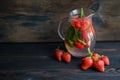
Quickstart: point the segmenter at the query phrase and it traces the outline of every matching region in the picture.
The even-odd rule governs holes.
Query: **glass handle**
[[[58,33],[59,37],[63,40],[65,40],[65,33],[67,25],[66,22],[68,23],[68,18],[65,18],[59,22],[58,29]]]

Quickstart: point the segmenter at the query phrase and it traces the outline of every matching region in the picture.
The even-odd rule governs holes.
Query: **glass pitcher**
[[[65,41],[64,42],[66,48],[69,53],[75,57],[83,57],[88,55],[93,52],[96,41],[96,36],[94,28],[92,22],[92,18],[94,14],[93,13],[85,17],[83,14],[83,10],[78,9],[74,9],[76,10],[71,11],[69,17],[67,18],[65,18],[61,21],[60,22],[58,28],[58,34],[61,39]],[[82,13],[83,17],[80,16]]]

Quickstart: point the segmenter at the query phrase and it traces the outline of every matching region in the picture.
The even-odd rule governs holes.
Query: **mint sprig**
[[[70,26],[67,31],[66,34],[66,36],[65,37],[67,42],[70,47],[74,47],[74,43],[72,39],[73,39],[74,33],[75,35],[74,27]]]

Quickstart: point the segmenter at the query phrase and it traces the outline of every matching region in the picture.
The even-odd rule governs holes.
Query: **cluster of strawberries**
[[[70,63],[71,61],[71,56],[69,52],[64,52],[63,50],[57,49],[56,48],[55,54],[56,58],[60,63],[63,59],[66,63]]]
[[[92,53],[90,50],[91,45],[89,44],[88,44],[95,33],[92,23],[92,19],[89,19],[87,16],[86,18],[83,10],[83,8],[81,8],[81,15],[79,16],[80,15],[73,16],[73,19],[71,19],[71,25],[68,29],[65,37],[65,44],[66,44],[71,47],[75,47],[81,50],[85,48],[88,50],[88,56],[83,58],[82,60],[81,67],[80,65],[81,69],[86,70],[90,68],[90,67],[94,67],[97,70],[101,72],[104,72],[105,71],[105,67],[103,66],[108,65],[106,66],[110,65],[109,58],[106,56],[102,55],[102,56],[97,53]],[[55,55],[58,61],[61,62],[63,60],[68,63],[72,62],[71,61],[71,56],[69,52],[65,52],[62,50],[58,49],[55,51]],[[91,39],[89,35],[90,35],[92,36]]]
[[[104,55],[101,56],[97,53],[93,53],[91,56],[85,57],[82,59],[82,62],[80,66],[82,70],[86,70],[92,67],[97,70],[101,72],[104,72],[105,70],[105,66],[111,65],[110,64],[110,62],[108,57]],[[55,56],[58,61],[61,62],[62,60],[66,62],[66,63],[70,63],[71,61],[71,54],[68,52],[64,52],[63,50],[57,49],[55,52]]]
[[[78,16],[77,16],[74,18],[73,19],[71,22],[72,26],[76,28],[77,30],[81,29],[82,30],[86,30],[84,29],[88,28],[88,25],[89,27],[92,23],[92,20],[89,20],[87,17],[81,18]]]
[[[101,72],[104,72],[105,70],[105,66],[111,65],[110,64],[110,62],[108,56],[102,55],[101,57],[98,53],[94,53],[89,57],[84,57],[82,60],[81,69],[86,70],[92,67],[97,70]]]

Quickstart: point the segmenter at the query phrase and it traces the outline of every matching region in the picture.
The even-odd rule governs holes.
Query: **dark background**
[[[91,9],[98,13],[94,16],[93,20],[97,35],[97,41],[119,41],[120,39],[120,15],[120,9],[119,4],[120,6],[120,0],[0,0],[0,42],[57,42],[62,41],[57,34],[57,28],[60,20],[68,16],[69,12],[73,10],[74,9],[84,7],[82,8]]]

